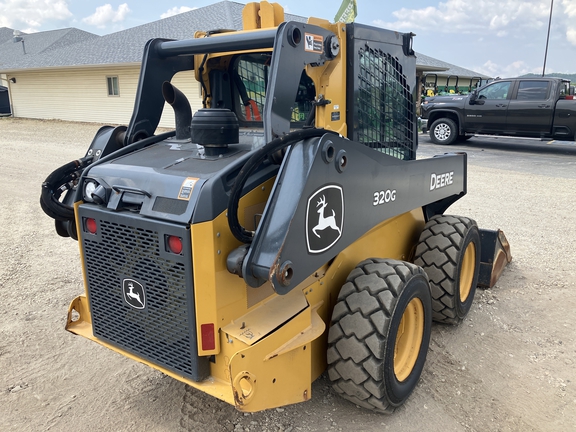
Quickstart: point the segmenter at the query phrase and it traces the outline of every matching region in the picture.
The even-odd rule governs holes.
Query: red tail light
[[[183,243],[181,238],[176,236],[168,236],[167,241],[168,250],[173,253],[179,255],[182,253],[183,247]]]
[[[208,324],[201,324],[201,342],[202,350],[209,351],[215,349],[215,338],[214,323]]]
[[[92,234],[96,234],[97,230],[97,224],[94,218],[86,218],[85,221],[85,227],[88,232]]]

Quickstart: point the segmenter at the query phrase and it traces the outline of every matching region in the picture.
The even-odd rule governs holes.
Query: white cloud
[[[490,60],[483,64],[485,65],[475,67],[474,69],[486,75],[491,76],[492,76],[499,70],[499,66],[495,63]]]
[[[568,29],[566,33],[567,39],[571,44],[576,45],[576,29]]]
[[[405,32],[412,31],[418,35],[416,39],[418,51],[490,76],[515,76],[530,72],[541,73],[551,4],[550,0],[428,0],[424,2],[404,2],[391,14],[384,20],[374,21],[374,25]],[[576,46],[576,0],[556,0],[554,4],[546,69],[561,72],[572,72],[576,67],[576,57],[570,55]],[[428,3],[428,7],[416,7],[410,5]]]
[[[124,21],[126,17],[131,11],[129,8],[127,3],[122,3],[124,4],[119,5],[116,12],[110,4],[106,4],[102,6],[97,7],[95,13],[87,17],[82,19],[82,21],[90,25],[95,26],[99,28],[105,28],[107,24],[119,22]]]
[[[160,15],[161,20],[162,19],[186,12],[196,9],[198,9],[196,7],[192,8],[186,6],[182,6],[180,7],[174,7],[170,9],[164,13]]]
[[[479,33],[508,31],[512,28],[520,28],[529,29],[540,28],[546,25],[550,5],[549,0],[508,0],[504,2],[500,0],[479,0],[472,2],[465,0],[449,0],[439,3],[437,7],[432,6],[420,9],[403,8],[394,12],[395,22],[374,21],[374,24],[387,28],[409,31],[418,30],[427,30],[439,32],[464,34],[469,33]],[[574,0],[562,0],[567,3]]]
[[[566,38],[572,45],[576,45],[576,2],[573,0],[562,0],[562,5],[564,9],[562,16],[565,18],[566,26]]]
[[[487,60],[482,66],[474,66],[472,69],[485,75],[493,77],[497,77],[498,76],[502,78],[520,76],[529,73],[542,73],[542,67],[531,67],[525,62],[520,60],[504,65],[498,64],[491,60]],[[549,67],[546,72],[550,72]]]
[[[6,0],[0,2],[0,27],[5,27],[14,28],[28,33],[38,31],[43,24],[48,21],[64,21],[72,17],[72,13],[68,10],[68,2],[65,0]]]
[[[537,64],[542,62],[550,13],[551,0],[430,0],[434,6],[418,8],[403,7],[393,12],[390,22],[376,21],[376,25],[400,31],[413,31],[419,35],[418,43],[428,47],[432,56],[438,44],[432,45],[429,40],[442,41],[443,46],[449,46],[460,51],[457,57],[452,51],[445,60],[455,64],[472,63],[472,55],[463,48],[465,41],[470,41],[470,45],[474,47],[477,64],[482,64],[489,58],[498,64],[496,68],[500,76],[511,76],[533,71]],[[575,68],[576,61],[566,54],[576,46],[576,0],[559,0],[554,2],[548,58],[551,67],[569,72]],[[494,76],[489,65],[482,65],[474,70]],[[526,62],[523,66],[512,61],[518,59]]]

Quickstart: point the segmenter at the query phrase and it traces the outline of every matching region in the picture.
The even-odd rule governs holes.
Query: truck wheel
[[[458,132],[456,124],[454,121],[448,118],[442,118],[433,122],[430,128],[430,137],[433,143],[443,145],[448,145],[453,144],[456,140],[458,136]]]
[[[413,264],[389,259],[370,259],[362,262],[351,272],[341,290],[333,314],[328,336],[328,375],[336,392],[357,405],[383,413],[391,413],[405,401],[418,383],[426,358],[430,337],[432,317],[430,290],[426,274],[421,268]]]
[[[473,220],[465,217],[437,215],[431,218],[425,227],[420,237],[415,254],[415,264],[422,267],[429,277],[432,297],[433,320],[439,322],[457,324],[465,317],[471,308],[478,281],[480,262],[480,238],[477,223]]]

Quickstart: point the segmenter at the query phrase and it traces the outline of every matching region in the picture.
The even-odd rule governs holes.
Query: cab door
[[[556,95],[551,94],[551,82],[544,80],[520,80],[517,91],[514,96],[510,101],[507,114],[507,125],[508,133],[526,136],[528,135],[538,137],[551,134],[554,103]]]
[[[466,105],[464,115],[465,128],[467,132],[484,133],[503,133],[506,128],[506,117],[511,95],[513,88],[513,81],[496,81],[479,90],[477,97],[473,104]]]

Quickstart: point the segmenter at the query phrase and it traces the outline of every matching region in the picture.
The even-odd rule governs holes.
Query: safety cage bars
[[[380,50],[364,47],[359,50],[358,54],[359,66],[357,108],[358,118],[358,141],[371,148],[377,149],[400,159],[413,159],[414,123],[415,115],[413,102],[410,89],[403,73],[403,68],[399,61],[391,55]]]

